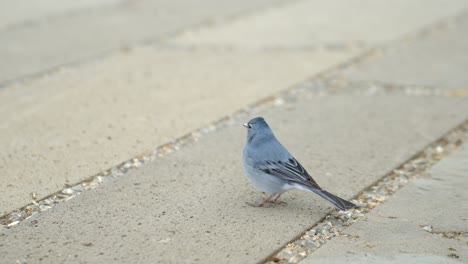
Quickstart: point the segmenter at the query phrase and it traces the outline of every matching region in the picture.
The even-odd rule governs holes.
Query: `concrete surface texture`
[[[0,30],[6,29],[29,23],[32,23],[46,19],[50,17],[58,16],[71,13],[82,12],[87,9],[105,7],[123,2],[123,0],[84,0],[80,1],[68,0],[17,0],[16,1],[0,0]]]
[[[8,262],[27,254],[28,261],[89,262],[143,262],[152,260],[162,262],[204,262],[244,263],[258,261],[331,211],[333,207],[318,196],[303,192],[292,192],[284,195],[285,205],[269,208],[252,207],[248,204],[259,200],[264,196],[250,185],[243,175],[240,160],[242,146],[245,141],[246,132],[239,122],[217,131],[169,156],[156,161],[96,191],[85,193],[78,198],[7,231],[0,239],[0,253]],[[380,97],[334,96],[312,97],[269,109],[253,114],[265,116],[280,139],[323,187],[345,198],[349,198],[416,153],[426,145],[463,120],[468,109],[467,99],[449,98],[390,96]]]
[[[468,3],[464,1],[421,0],[401,1],[211,1],[86,1],[79,3],[47,1],[33,12],[23,0],[11,5],[0,0],[0,7],[11,6],[11,14],[0,18],[0,150],[0,216],[31,202],[31,192],[41,198],[154,148],[272,95],[281,96],[277,104],[252,108],[234,121],[171,154],[121,176],[93,190],[36,215],[10,228],[0,228],[0,256],[7,262],[75,263],[79,262],[248,263],[259,261],[285,245],[328,214],[333,207],[317,196],[297,191],[283,195],[286,204],[259,209],[249,204],[264,197],[244,179],[240,161],[246,130],[240,125],[253,116],[264,115],[281,140],[324,188],[344,198],[351,198],[468,118],[466,66]],[[418,179],[399,192],[394,197],[345,230],[355,236],[335,238],[307,258],[305,262],[443,262],[466,261],[466,223],[465,202],[467,146],[438,164],[428,177]],[[362,82],[396,86],[394,93],[347,93]],[[411,96],[403,88],[412,86],[449,91],[449,95]],[[343,89],[332,86],[339,81]],[[292,87],[291,93],[280,92]]]
[[[329,264],[338,263],[373,264],[386,264],[403,263],[426,264],[459,264],[460,262],[456,260],[451,258],[433,255],[404,254],[399,254],[395,256],[391,256],[383,257],[366,254],[364,255],[357,255],[342,257],[344,256],[338,256],[332,259],[328,258],[318,257],[304,261],[303,263],[318,263]]]
[[[216,19],[256,9],[267,3],[271,5],[275,3],[266,0],[244,1],[217,1],[209,0],[200,5],[197,1],[177,0],[163,0],[155,1],[145,0],[143,1],[125,1],[115,5],[109,5],[105,8],[99,7],[86,9],[82,12],[73,12],[69,10],[68,14],[52,16],[37,23],[27,23],[10,29],[0,30],[0,61],[4,62],[0,66],[0,84],[16,79],[21,76],[39,73],[71,63],[93,59],[102,54],[118,49],[124,49],[134,44],[158,39],[168,34],[172,34],[185,28]]]
[[[129,53],[112,56],[103,61],[90,64],[71,71],[60,72],[52,76],[0,90],[0,114],[4,117],[0,124],[0,144],[3,150],[0,154],[0,168],[8,177],[0,177],[0,211],[5,213],[30,202],[33,191],[41,198],[61,189],[67,184],[73,184],[123,161],[184,135],[225,115],[307,78],[311,75],[351,57],[356,53],[316,51],[291,53],[267,51],[263,52],[231,52],[206,50],[177,50],[157,48],[140,48]],[[15,114],[10,116],[11,110],[15,108]],[[20,180],[11,182],[11,177]]]
[[[426,33],[419,38],[415,38],[389,46],[384,52],[386,55],[370,61],[343,73],[343,78],[348,80],[359,81],[365,80],[378,81],[396,84],[425,86],[440,89],[468,89],[468,75],[464,73],[468,67],[468,56],[463,55],[468,53],[468,39],[460,36],[463,32],[467,32],[468,28],[468,17],[466,14],[450,22],[440,25],[440,27]]]
[[[233,47],[270,48],[294,47],[301,48],[328,47],[334,49],[364,47],[383,43],[397,38],[445,17],[457,14],[464,7],[468,6],[467,1],[417,0],[407,1],[403,0],[393,1],[354,0],[350,1],[333,0],[329,1],[313,0],[315,1],[302,1],[295,4],[277,8],[272,8],[260,14],[254,14],[245,18],[236,20],[225,25],[218,25],[211,28],[203,28],[186,32],[176,39],[175,43],[195,45],[225,45]]]
[[[466,204],[468,197],[466,190],[468,186],[468,146],[466,142],[460,149],[434,166],[426,177],[415,180],[396,193],[392,199],[374,210],[363,220],[353,225],[346,230],[351,238],[340,237],[330,242],[303,263],[331,263],[350,260],[357,262],[376,258],[374,263],[388,263],[393,260],[402,263],[408,261],[422,263],[441,261],[437,263],[451,263],[460,261],[464,263],[468,262],[468,212]]]
[[[323,48],[310,50],[291,47],[281,50],[247,50],[225,47],[215,48],[209,44],[192,49],[190,40],[176,36],[160,40],[170,43],[171,47],[158,45],[120,50],[98,61],[64,69],[32,80],[10,85],[0,90],[0,111],[5,118],[0,123],[0,145],[4,151],[0,155],[0,166],[8,177],[0,177],[0,189],[5,195],[0,198],[0,215],[31,202],[31,192],[42,198],[67,184],[73,184],[136,155],[158,146],[258,100],[310,77],[317,73],[347,60],[363,51],[362,47],[328,49],[329,39],[317,38],[308,42]],[[151,8],[163,7],[175,15],[190,11],[190,15],[173,23],[152,21],[167,13],[159,11],[151,15],[153,30],[144,30],[147,35],[158,36],[185,25],[193,25],[200,21],[242,10],[252,10],[262,3],[236,3],[236,8],[215,12],[219,8],[230,7],[220,2],[194,7],[184,5],[185,2],[157,3],[143,1],[136,3],[118,4],[92,11],[78,11],[70,16],[56,16],[44,22],[47,26],[39,23],[0,32],[0,38],[5,37],[17,51],[21,50],[21,46],[37,55],[0,50],[12,58],[12,63],[1,64],[8,69],[0,70],[0,74],[23,67],[32,67],[36,57],[42,68],[49,68],[55,63],[62,64],[75,58],[72,49],[81,52],[97,52],[121,32],[129,44],[143,40],[133,37],[136,23],[144,23],[130,19],[131,23],[116,30],[105,28],[107,34],[89,31],[90,26],[82,23],[95,23],[97,18],[103,25],[115,27],[115,23],[105,24],[101,19],[110,19],[108,13],[118,15],[120,23],[127,23],[128,16],[144,16],[136,11],[143,9],[150,14]],[[252,25],[272,24],[278,19],[276,15],[292,18],[291,22],[282,26],[281,36],[285,39],[294,39],[293,34],[299,28],[306,28],[310,33],[333,32],[325,29],[335,27],[344,9],[337,8],[338,2],[334,2],[328,13],[336,19],[325,19],[316,8],[311,8],[317,1],[306,1],[277,6],[235,21],[207,26],[201,39],[212,35],[221,40],[217,32],[222,31],[230,36],[235,34],[231,25],[246,20],[255,20],[243,25],[243,31],[250,32]],[[441,9],[439,1],[429,1],[424,15],[419,16],[420,21],[407,15],[394,29],[383,31],[387,39],[393,39],[430,21],[436,21],[464,6],[461,2],[452,2]],[[41,31],[57,36],[62,34],[51,26],[64,27],[68,33],[87,41],[96,41],[89,50],[73,46],[81,44],[73,37],[65,38],[63,42],[45,45],[53,55],[64,57],[56,62],[41,47],[28,45],[31,41],[7,35],[24,30],[35,31],[27,37],[40,36],[50,41]],[[356,29],[365,28],[382,6],[368,3],[361,11]],[[315,24],[326,26],[320,30],[310,25],[299,25],[293,20],[307,21],[313,17],[322,17]],[[365,30],[357,38],[372,45],[374,35]],[[393,23],[393,16],[380,16],[380,22]],[[249,40],[263,40],[262,34],[255,34]],[[79,27],[70,27],[69,19],[75,19]],[[17,72],[10,75],[17,79],[26,72]],[[349,40],[339,38],[337,33],[334,43]],[[312,14],[302,12],[306,7],[316,13]],[[266,48],[276,42],[260,43]],[[264,15],[274,12],[276,16]],[[1,46],[9,42],[0,41]],[[20,179],[12,183],[11,178]],[[64,44],[64,50],[57,46]]]

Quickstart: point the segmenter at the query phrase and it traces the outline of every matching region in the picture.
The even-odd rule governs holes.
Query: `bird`
[[[249,181],[258,189],[263,192],[271,194],[256,206],[262,206],[268,202],[279,203],[278,198],[285,192],[294,189],[304,190],[315,193],[330,202],[336,207],[341,210],[347,210],[356,207],[355,204],[339,197],[321,188],[303,167],[288,151],[278,140],[269,126],[263,117],[255,117],[243,125],[248,129],[247,136],[247,141],[243,147],[242,160],[245,174]]]

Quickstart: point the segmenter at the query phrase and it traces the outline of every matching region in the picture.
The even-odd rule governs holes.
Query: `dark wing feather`
[[[267,161],[257,164],[256,163],[256,167],[266,173],[288,181],[300,183],[317,189],[321,191],[321,188],[313,179],[307,172],[301,164],[295,159],[292,157],[285,161]]]

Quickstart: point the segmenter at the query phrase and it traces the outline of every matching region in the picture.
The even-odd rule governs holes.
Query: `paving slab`
[[[362,220],[343,231],[352,238],[338,237],[328,243],[304,260],[304,263],[333,263],[344,260],[352,260],[357,263],[369,263],[369,259],[377,263],[387,263],[392,260],[401,263],[409,263],[404,259],[422,263],[459,263],[468,261],[468,208],[466,203],[468,196],[466,190],[468,186],[468,145],[466,143],[449,156],[444,158],[430,170],[429,174],[410,183],[398,192],[387,202],[373,210]]]
[[[16,27],[0,32],[0,84],[29,75],[38,73],[67,64],[96,58],[99,55],[147,41],[155,41],[159,38],[194,25],[204,22],[252,10],[264,6],[273,5],[275,1],[262,0],[246,1],[209,0],[202,3],[186,0],[161,0],[155,1],[144,0],[140,1],[127,1],[123,4],[117,5],[110,5],[105,8],[90,9],[86,12],[76,12],[61,16],[53,16],[35,23],[28,23],[24,26]]]
[[[372,60],[367,61],[358,66],[354,66],[346,70],[343,76],[346,80],[360,81],[380,81],[394,84],[424,86],[434,87],[440,89],[450,89],[465,90],[465,95],[468,88],[468,74],[465,73],[468,66],[468,36],[464,33],[468,31],[468,13],[453,21],[444,25],[441,28],[433,30],[425,35],[396,43],[385,49],[382,55]]]
[[[78,197],[31,218],[0,235],[0,254],[7,263],[24,258],[30,262],[108,262],[123,263],[134,262],[195,263],[250,263],[260,260],[327,214],[333,208],[327,202],[312,194],[296,191],[284,195],[285,205],[266,208],[253,207],[248,204],[259,199],[263,196],[249,184],[243,175],[240,158],[246,132],[240,123],[255,115],[265,116],[281,141],[312,174],[323,187],[345,198],[349,198],[380,178],[465,119],[468,107],[466,98],[451,98],[391,96],[315,96],[305,94],[293,104],[286,103],[275,107],[259,108],[250,115],[205,136],[195,143],[187,145],[180,150],[120,177],[99,189],[86,192]]]
[[[180,45],[207,45],[252,48],[305,48],[324,47],[334,49],[364,48],[392,40],[446,17],[455,15],[468,6],[467,1],[419,0],[400,0],[394,1],[376,0],[336,0],[328,1],[313,0],[299,2],[285,6],[274,7],[263,12],[250,15],[226,24],[218,24],[211,27],[205,27],[198,30],[190,30],[171,41]]]
[[[458,264],[461,262],[452,258],[433,255],[404,254],[403,253],[398,255],[390,257],[386,257],[374,256],[369,254],[348,256],[344,257],[340,256],[332,259],[326,258],[317,258],[312,261],[308,259],[301,263],[318,263],[331,264],[335,263],[370,264],[393,264],[398,263],[405,264],[403,263],[420,264]]]
[[[171,49],[159,47],[146,47],[112,56],[104,60],[54,74],[28,82],[14,85],[0,90],[0,149],[0,169],[2,173],[0,177],[0,215],[30,203],[32,191],[36,193],[38,198],[46,196],[63,188],[65,184],[73,184],[142,153],[191,132],[200,127],[307,78],[316,73],[350,58],[356,53],[310,51],[289,53],[272,51],[258,52],[249,52],[203,49]]]
[[[69,15],[71,13],[80,12],[91,9],[104,7],[121,3],[126,0],[84,0],[80,1],[68,0],[18,0],[14,1],[4,0],[0,0],[0,31],[6,29],[16,26],[20,26],[29,23],[33,23],[43,19],[53,16]]]

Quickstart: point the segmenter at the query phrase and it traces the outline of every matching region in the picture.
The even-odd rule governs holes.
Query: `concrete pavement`
[[[24,0],[19,0],[17,1],[0,1],[0,30],[3,30],[16,27],[23,26],[26,24],[31,24],[52,17],[67,14],[81,12],[88,9],[100,8],[125,2],[120,0],[85,0],[81,1],[65,0],[30,1]]]
[[[393,12],[401,11],[399,24],[395,24],[386,1],[381,1],[379,5],[367,3],[364,9],[354,10],[360,18],[350,31],[353,37],[332,29],[350,7],[338,8],[340,2],[307,1],[276,6],[241,19],[210,25],[172,37],[164,35],[184,26],[192,25],[215,16],[227,16],[237,10],[253,10],[258,4],[237,3],[235,8],[220,14],[214,10],[226,7],[220,2],[216,4],[206,3],[207,8],[197,7],[187,16],[168,27],[166,22],[158,21],[160,13],[156,16],[151,15],[151,24],[161,25],[150,31],[144,30],[145,36],[160,37],[165,44],[132,48],[131,44],[143,41],[144,37],[133,38],[135,26],[145,24],[131,19],[131,23],[114,30],[119,24],[106,24],[105,34],[83,23],[98,23],[88,16],[109,19],[115,15],[121,23],[127,23],[128,15],[137,16],[139,8],[149,9],[160,7],[188,12],[183,2],[153,3],[143,1],[130,7],[119,2],[93,12],[79,9],[71,16],[54,16],[44,23],[52,24],[43,29],[41,23],[12,28],[0,34],[0,45],[6,45],[0,58],[4,61],[10,61],[0,73],[16,79],[27,73],[38,72],[76,59],[82,53],[90,56],[103,50],[122,47],[112,39],[124,34],[129,48],[112,52],[105,58],[61,70],[27,81],[11,84],[0,90],[0,111],[5,118],[0,124],[0,145],[4,151],[0,155],[0,166],[8,176],[0,177],[0,191],[6,194],[0,198],[0,215],[30,203],[32,193],[42,198],[68,185],[73,184],[110,167],[188,133],[247,105],[293,85],[333,66],[346,61],[364,51],[364,47],[371,46],[385,40],[394,39],[431,21],[435,22],[448,15],[458,13],[464,2],[455,1],[440,8],[442,1],[425,1],[425,9],[416,9],[418,19],[408,9],[400,8],[406,1],[397,2]],[[268,25],[274,25],[282,17],[291,18],[275,36],[297,41],[287,45],[273,40],[266,42],[274,28],[262,29]],[[32,41],[8,35],[23,30],[35,31],[24,35],[29,37],[37,36],[53,54],[52,58],[39,46],[26,45]],[[65,43],[56,43],[40,31],[59,36],[61,31],[53,30],[54,26],[64,27],[66,31],[80,37],[81,41],[76,43],[75,38],[64,38]],[[377,38],[368,26],[377,16],[382,29]],[[314,36],[299,42],[297,29],[306,30],[304,36]],[[225,36],[235,36],[240,32],[247,32],[248,38],[238,35],[238,41],[231,41]],[[97,42],[88,49],[77,46],[83,41]],[[74,28],[67,23],[73,18],[80,27]],[[244,45],[242,41],[256,42],[256,48]],[[261,26],[258,32],[250,32],[256,28],[250,25]],[[205,42],[210,39],[217,39],[219,43]],[[324,25],[326,29],[322,30],[313,25]],[[40,62],[40,67],[33,66],[36,59]],[[347,45],[358,41],[364,45]],[[8,47],[13,48],[20,53],[10,52]],[[21,45],[32,54],[24,53]],[[115,14],[105,17],[102,12]],[[19,71],[10,76],[9,70]],[[194,45],[194,39],[203,43]],[[101,42],[95,35],[106,39]],[[281,50],[269,48],[283,46]],[[422,3],[416,0],[411,6]],[[23,67],[35,69],[22,71]],[[12,182],[11,178],[20,180]]]
[[[311,257],[306,259],[303,263],[329,263],[346,262],[361,263],[372,260],[376,263],[404,262],[419,263],[435,262],[440,263],[455,263],[468,261],[468,215],[466,202],[468,198],[466,191],[468,184],[468,146],[466,142],[453,154],[445,158],[433,167],[426,177],[415,180],[394,195],[392,199],[374,210],[362,220],[346,230],[349,238],[339,237],[333,240]]]
[[[0,199],[0,211],[5,213],[29,203],[33,192],[41,198],[63,188],[65,184],[73,184],[110,167],[188,133],[266,96],[292,85],[296,82],[350,57],[354,53],[308,52],[303,53],[273,52],[234,52],[203,50],[183,50],[140,48],[128,54],[121,54],[108,58],[104,61],[81,67],[23,85],[13,86],[0,91],[0,113],[5,117],[0,126],[0,143],[4,152],[0,153],[0,166],[9,177],[0,177],[0,191],[5,194]],[[21,179],[11,182],[11,177]],[[9,115],[14,108],[16,115]]]
[[[27,3],[17,3],[13,5],[13,9],[20,10],[18,19],[12,19],[7,16],[0,18],[0,24],[10,25],[4,29],[0,29],[0,60],[3,62],[0,67],[0,85],[9,81],[14,81],[28,75],[43,75],[53,70],[67,65],[96,59],[120,49],[124,50],[137,44],[155,40],[196,25],[222,19],[268,5],[273,5],[279,2],[262,0],[246,1],[206,1],[202,4],[192,1],[183,0],[175,1],[167,0],[149,1],[114,1],[104,4],[105,1],[98,1],[86,7],[86,3],[68,5],[69,8],[59,8],[56,0],[41,1],[42,8],[37,9],[36,17],[29,21],[25,18],[31,13],[26,10],[34,7]],[[10,8],[10,1],[0,1],[3,12],[8,12]]]
[[[380,58],[376,58],[354,68],[350,68],[342,73],[342,78],[351,81],[359,82],[366,81],[377,81],[399,85],[411,85],[443,90],[468,90],[468,75],[464,73],[468,65],[468,56],[462,56],[468,52],[468,39],[464,38],[460,38],[460,33],[468,28],[468,13],[464,12],[461,16],[440,24],[436,27],[423,33],[418,37],[409,37],[404,41],[399,42],[389,46],[383,51],[384,55]]]
[[[5,47],[18,47],[21,52],[5,49],[4,58],[10,58],[11,67],[0,70],[4,80],[24,80],[13,83],[5,82],[0,90],[1,138],[0,168],[5,172],[0,178],[1,187],[0,213],[7,213],[30,202],[33,191],[40,198],[180,136],[302,81],[269,106],[251,108],[193,144],[183,145],[179,151],[128,173],[103,186],[28,219],[0,233],[0,254],[9,261],[54,262],[253,262],[261,260],[283,246],[325,216],[332,209],[327,203],[307,193],[296,192],[285,195],[286,205],[269,208],[254,208],[247,204],[261,197],[244,179],[239,162],[245,131],[238,125],[253,116],[265,115],[281,139],[324,187],[346,198],[354,196],[468,117],[467,101],[460,89],[466,89],[465,60],[466,40],[464,34],[467,26],[464,1],[414,1],[388,2],[383,1],[354,3],[344,2],[299,1],[262,9],[263,1],[225,9],[222,3],[209,3],[179,12],[188,3],[176,2],[166,5],[180,17],[172,24],[150,12],[163,5],[139,2],[134,10],[127,2],[104,2],[89,6],[49,9],[29,20],[19,17],[4,22],[8,29],[0,32]],[[72,37],[57,45],[29,46],[23,37],[41,33],[63,36],[55,27],[70,30],[71,35],[84,36],[84,47]],[[415,85],[428,89],[443,89],[456,96],[409,96],[404,89]],[[349,260],[349,255],[326,256],[328,244],[308,257],[309,262],[322,250],[324,260]],[[360,82],[373,85],[366,92],[349,95]],[[115,22],[87,30],[99,16]],[[350,59],[373,47],[378,51],[355,61]],[[376,240],[382,227],[376,224],[367,236]],[[215,14],[226,19],[196,27],[201,21],[209,21]],[[382,262],[390,260],[376,250],[371,257]],[[336,69],[307,82],[301,82],[329,68]],[[46,28],[35,22],[25,28],[20,21],[45,21]],[[152,31],[139,30],[146,23],[159,25]],[[447,260],[441,252],[424,260]],[[81,63],[50,71],[53,67],[77,61]],[[419,257],[407,253],[395,259],[413,259]],[[138,45],[146,39],[157,39],[150,45]],[[396,86],[394,93],[386,93],[388,84]],[[421,229],[408,229],[408,235],[417,234]],[[229,20],[232,13],[246,12]],[[188,29],[180,34],[172,35],[184,27]],[[38,77],[35,72],[49,72]],[[460,187],[466,182],[458,177]],[[347,67],[334,67],[349,62]],[[70,17],[59,15],[72,12]]]
[[[7,231],[1,239],[0,253],[10,262],[26,254],[28,261],[89,262],[113,262],[120,263],[154,261],[159,262],[245,263],[259,261],[332,210],[332,206],[318,196],[302,192],[294,192],[283,195],[286,205],[269,208],[259,208],[248,205],[264,197],[252,188],[244,177],[240,163],[240,156],[245,137],[245,130],[238,121],[213,133],[171,155],[157,160],[106,185],[101,189],[84,193],[79,197],[28,220]],[[286,104],[243,116],[242,121],[257,115],[265,116],[281,140],[308,169],[323,187],[345,198],[351,197],[412,156],[430,142],[464,120],[468,111],[468,100],[461,98],[447,98],[392,96],[381,97],[331,96],[305,98],[301,96],[292,105]]]
[[[426,1],[422,0],[402,1],[389,1],[355,0],[347,1],[335,0],[327,1],[313,0],[311,1],[302,1],[295,4],[269,9],[264,12],[239,19],[227,24],[221,24],[184,32],[172,41],[178,44],[196,46],[226,46],[236,48],[252,48],[263,49],[268,48],[285,49],[289,48],[304,49],[315,49],[326,48],[334,50],[372,47],[397,39],[438,20],[458,14],[467,3],[463,1]]]

